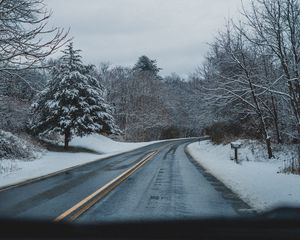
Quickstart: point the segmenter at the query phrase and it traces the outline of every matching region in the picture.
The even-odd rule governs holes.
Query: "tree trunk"
[[[245,57],[246,56],[242,55],[244,64],[241,64],[240,61],[237,61],[238,63],[245,73],[249,86],[254,104],[255,108],[255,111],[257,115],[260,120],[262,133],[263,133],[263,137],[265,140],[267,146],[267,150],[269,159],[273,158],[274,157],[272,151],[271,144],[271,140],[268,134],[267,127],[264,118],[262,110],[260,106],[259,101],[255,92],[255,87],[252,82],[251,75],[247,68],[246,67],[245,62]]]
[[[64,148],[66,151],[69,147],[70,135],[70,131],[68,128],[66,131],[65,129],[64,138]]]
[[[272,151],[271,144],[271,140],[268,136],[266,139],[266,140],[268,155],[269,159],[273,158],[274,157]]]
[[[275,121],[275,125],[276,133],[277,142],[278,144],[282,144],[283,142],[283,141],[280,135],[279,126],[277,121]]]
[[[276,130],[277,143],[279,144],[283,143],[282,139],[281,138],[280,132],[279,125],[278,113],[275,100],[274,96],[271,97],[272,101],[272,105],[274,117],[275,130]]]

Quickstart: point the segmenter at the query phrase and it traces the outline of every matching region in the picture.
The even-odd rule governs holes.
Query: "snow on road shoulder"
[[[19,183],[36,178],[44,176],[73,167],[84,164],[100,160],[107,157],[113,156],[117,154],[126,152],[155,143],[156,142],[138,143],[126,143],[116,142],[106,137],[99,135],[92,135],[82,138],[75,138],[70,145],[74,147],[76,146],[90,149],[103,154],[81,153],[47,152],[39,153],[43,155],[36,159],[0,159],[0,188],[3,187]]]
[[[81,147],[89,149],[99,153],[100,153],[123,152],[133,150],[137,148],[146,146],[155,142],[132,143],[120,142],[113,141],[113,140],[102,135],[97,134],[93,134],[88,136],[82,137],[76,137],[70,142],[70,146],[77,147]]]
[[[248,144],[240,150],[240,157],[244,160],[239,164],[237,164],[231,160],[233,151],[229,145],[215,145],[208,141],[204,141],[202,142],[194,143],[188,146],[188,151],[205,169],[216,177],[235,192],[240,195],[243,200],[259,211],[269,210],[275,207],[284,206],[300,206],[300,176],[296,175],[280,173],[280,170],[283,165],[284,157],[290,154],[279,153],[279,158],[273,160],[269,160],[265,158],[260,145]],[[254,150],[253,145],[258,148]],[[255,154],[256,150],[260,154]]]
[[[43,176],[66,169],[79,165],[95,161],[115,154],[107,154],[101,155],[85,153],[64,153],[50,152],[46,152],[41,158],[32,160],[10,160],[12,159],[4,160],[6,159],[0,161],[0,168],[2,169],[2,173],[0,173],[0,187],[4,187],[10,185],[19,183],[25,181]]]

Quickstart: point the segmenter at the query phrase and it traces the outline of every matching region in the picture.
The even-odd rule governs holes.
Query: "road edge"
[[[188,148],[191,144],[187,144],[184,148],[184,151],[190,161],[203,175],[207,180],[214,187],[216,191],[220,192],[225,200],[227,200],[239,215],[243,217],[252,216],[257,214],[257,210],[252,206],[245,201],[241,196],[210,172],[196,160],[190,152]],[[198,141],[210,140],[208,139],[202,139]]]
[[[22,186],[42,180],[55,176],[59,175],[66,172],[91,164],[95,163],[99,161],[106,160],[110,158],[119,156],[123,154],[132,152],[138,149],[139,148],[120,153],[114,154],[113,155],[91,161],[67,168],[57,171],[47,174],[42,176],[29,179],[28,180],[20,181],[16,183],[10,184],[3,186],[0,187],[0,192],[1,192],[14,188]]]

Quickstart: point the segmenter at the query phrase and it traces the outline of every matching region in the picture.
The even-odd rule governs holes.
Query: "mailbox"
[[[231,145],[232,150],[233,149],[237,149],[241,148],[242,144],[241,142],[232,142]]]
[[[242,145],[242,143],[240,142],[232,142],[231,144],[231,148],[234,149],[235,155],[235,160],[238,164],[238,149],[240,149]]]

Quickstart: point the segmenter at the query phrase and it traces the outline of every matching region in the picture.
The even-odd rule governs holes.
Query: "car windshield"
[[[173,220],[252,217],[279,208],[300,208],[300,2],[296,0],[209,0],[154,0],[119,0],[113,1],[101,0],[73,1],[49,0],[0,0],[0,219],[12,219],[85,223],[154,220]]]

